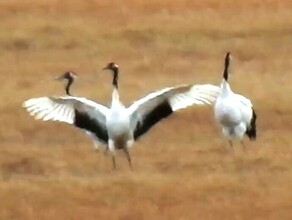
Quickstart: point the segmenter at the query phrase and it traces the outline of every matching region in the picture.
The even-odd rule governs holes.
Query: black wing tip
[[[247,129],[246,134],[249,138],[251,140],[256,140],[257,134],[256,124],[257,114],[256,114],[254,109],[252,109],[252,118],[251,120],[250,127]]]

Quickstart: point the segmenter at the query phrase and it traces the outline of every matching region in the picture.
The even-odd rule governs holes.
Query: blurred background
[[[148,219],[292,219],[292,192],[292,141],[291,137],[292,119],[291,94],[292,40],[292,2],[288,0],[196,0],[150,0],[146,1],[138,0],[87,0],[83,1],[67,0],[2,0],[0,4],[0,77],[1,83],[0,124],[0,219],[118,219],[125,220]],[[112,172],[111,158],[93,150],[92,141],[80,131],[66,124],[36,121],[21,107],[23,101],[33,97],[64,95],[64,83],[52,80],[67,70],[75,71],[79,75],[71,93],[108,105],[111,98],[111,75],[100,71],[108,62],[116,62],[120,68],[120,96],[126,105],[152,91],[174,85],[188,83],[202,83],[221,84],[224,55],[228,50],[233,55],[230,82],[233,90],[251,99],[258,114],[258,138],[256,142],[244,141],[249,148],[245,153],[240,144],[235,144],[235,151],[231,152],[214,120],[212,106],[196,106],[180,111],[158,124],[131,148],[134,170],[130,170],[123,154],[119,154],[117,161],[118,169]]]

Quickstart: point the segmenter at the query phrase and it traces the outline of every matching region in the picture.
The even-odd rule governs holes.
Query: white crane
[[[215,101],[220,91],[219,87],[207,84],[203,85],[182,85],[174,87],[170,87],[154,92],[139,100],[135,101],[132,105],[127,108],[120,102],[118,90],[118,81],[119,69],[117,64],[113,63],[109,63],[103,70],[110,70],[113,74],[113,88],[111,108],[109,108],[82,97],[47,97],[35,98],[25,101],[23,105],[31,115],[37,119],[59,121],[69,123],[94,134],[97,140],[108,147],[112,154],[113,169],[116,167],[115,154],[115,149],[121,149],[125,152],[130,167],[132,167],[131,162],[131,158],[128,149],[139,137],[145,133],[154,125],[162,119],[167,117],[175,111],[194,104],[202,105],[203,104],[210,104]]]
[[[216,119],[218,123],[222,128],[223,135],[227,138],[231,148],[233,147],[232,140],[235,139],[239,139],[244,148],[243,138],[245,133],[251,141],[256,139],[256,120],[257,116],[253,108],[251,101],[243,96],[235,93],[232,91],[228,83],[228,70],[230,62],[230,53],[228,52],[225,57],[225,65],[223,75],[223,79],[221,85],[221,91],[216,101],[214,111]]]

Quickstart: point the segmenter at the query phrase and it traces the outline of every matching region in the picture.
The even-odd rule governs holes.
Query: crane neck
[[[228,66],[225,66],[223,74],[223,78],[227,83],[228,79]]]
[[[112,108],[116,108],[116,109],[121,105],[119,97],[119,94],[117,88],[114,88],[113,92],[112,93],[112,101],[111,106]]]
[[[112,83],[116,90],[118,89],[118,79],[119,71],[116,67],[114,70],[113,68],[113,79]]]
[[[227,82],[228,81],[229,69],[229,65],[230,61],[228,57],[227,59],[226,57],[225,62],[223,74],[223,79]]]
[[[221,85],[221,96],[223,96],[228,95],[231,91],[230,87],[228,83],[228,77],[229,73],[228,75],[230,61],[229,54],[227,54],[225,59],[223,75],[223,79]]]
[[[232,93],[232,91],[228,82],[224,79],[223,78],[221,85],[221,97],[227,96]]]
[[[112,84],[114,88],[113,87],[112,100],[112,105],[120,103],[119,100],[118,84],[118,78],[119,72],[118,68],[114,68],[113,71],[113,79]]]
[[[66,93],[69,97],[70,95],[71,97],[70,88],[74,80],[71,78],[70,79],[69,77],[68,82],[65,88],[66,92]]]

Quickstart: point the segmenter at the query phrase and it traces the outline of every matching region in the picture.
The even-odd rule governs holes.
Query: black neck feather
[[[118,90],[118,75],[119,73],[117,68],[113,69],[113,83],[112,81],[113,86],[115,86]]]
[[[225,68],[224,70],[223,77],[227,82],[228,80],[228,68]]]
[[[65,88],[66,92],[67,95],[71,96],[70,89],[71,86],[73,82],[73,80],[74,79],[70,78],[69,77],[68,82]]]
[[[229,55],[230,54],[226,55],[225,61],[225,65],[224,70],[223,77],[227,82],[228,80],[228,71],[230,60]]]

